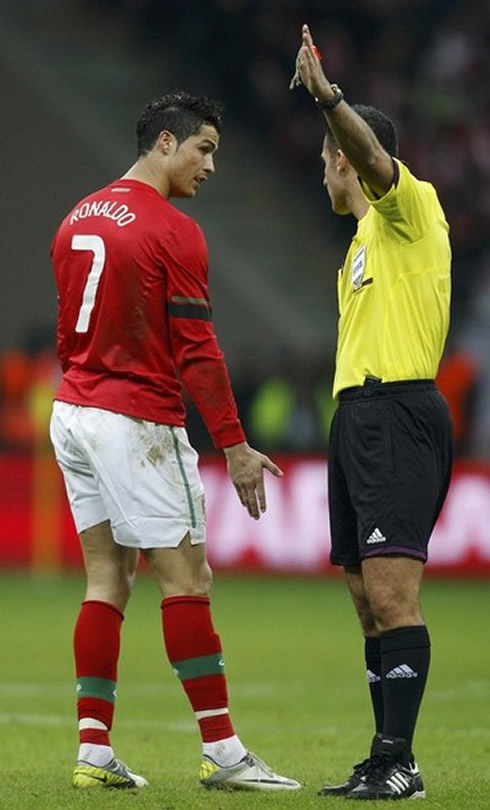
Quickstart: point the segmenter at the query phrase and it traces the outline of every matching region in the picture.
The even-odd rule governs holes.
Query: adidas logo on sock
[[[380,532],[379,528],[375,528],[367,540],[367,544],[372,544],[386,542],[386,537]]]
[[[366,674],[368,683],[373,683],[378,682],[381,680],[381,676],[378,675],[368,669]]]
[[[418,673],[416,673],[409,665],[403,664],[392,669],[385,677],[389,679],[404,678],[414,678],[418,677]]]

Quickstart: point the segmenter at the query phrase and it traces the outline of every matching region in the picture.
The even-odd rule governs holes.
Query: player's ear
[[[157,140],[156,145],[160,151],[164,154],[169,154],[172,148],[176,141],[175,137],[172,133],[167,130],[163,130],[165,131],[160,132]]]

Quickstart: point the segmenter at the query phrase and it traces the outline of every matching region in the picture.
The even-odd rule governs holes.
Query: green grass
[[[74,791],[69,783],[77,746],[71,644],[72,627],[83,595],[83,579],[77,576],[37,579],[21,574],[0,574],[1,659],[0,668],[0,809],[5,810],[108,810],[126,808],[161,810],[205,810],[346,807],[345,799],[320,798],[315,794],[325,781],[343,778],[352,764],[365,756],[372,732],[362,656],[362,639],[342,583],[333,580],[228,578],[218,575],[214,590],[214,618],[223,640],[234,723],[243,741],[280,772],[299,778],[306,786],[300,794],[274,795],[206,791],[196,782],[201,750],[190,709],[162,651],[158,590],[144,574],[138,581],[124,624],[117,711],[113,741],[117,754],[150,779],[150,787],[138,793]],[[424,609],[433,640],[433,664],[416,740],[416,753],[428,790],[424,807],[451,810],[490,808],[490,584],[427,582],[424,589]]]

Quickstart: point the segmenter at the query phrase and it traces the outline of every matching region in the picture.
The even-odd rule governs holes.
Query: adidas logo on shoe
[[[417,673],[409,666],[405,664],[396,667],[387,673],[385,677],[389,679],[406,678],[414,678],[418,677],[418,673]]]
[[[378,682],[381,680],[381,676],[375,674],[375,673],[368,669],[366,674],[368,683],[373,683]]]
[[[400,795],[404,793],[410,785],[410,777],[417,774],[417,770],[415,766],[409,765],[408,764],[407,769],[408,772],[404,772],[402,769],[396,770],[393,773],[386,781],[386,783],[391,789],[395,795]]]
[[[379,528],[375,528],[367,540],[367,544],[374,544],[379,543],[386,542],[386,537],[380,532]]]

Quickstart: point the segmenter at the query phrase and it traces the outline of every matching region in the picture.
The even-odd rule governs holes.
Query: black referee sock
[[[382,684],[384,709],[383,736],[405,738],[410,752],[419,710],[426,683],[430,660],[430,638],[426,626],[412,626],[399,628],[383,633],[380,637]]]
[[[381,671],[381,650],[380,637],[365,637],[365,653],[366,671],[371,700],[374,716],[376,733],[382,733],[383,729],[384,711],[382,682]]]

